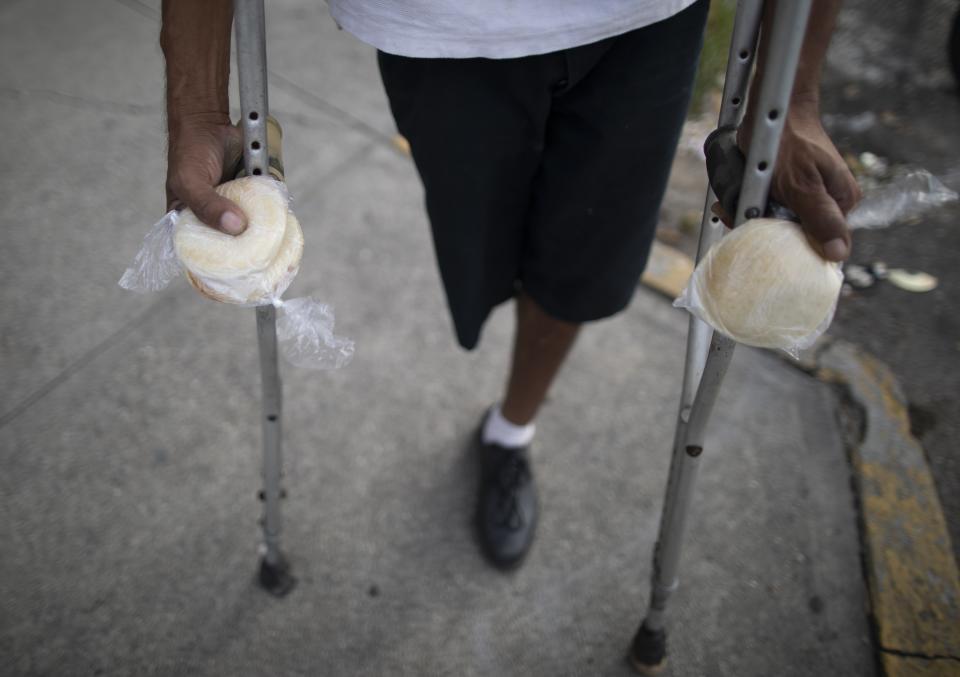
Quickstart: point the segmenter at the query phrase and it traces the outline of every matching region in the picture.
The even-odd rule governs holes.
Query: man
[[[469,3],[458,0],[330,0],[330,11],[341,26],[378,48],[381,73],[399,131],[406,136],[423,183],[439,266],[459,342],[467,350],[476,346],[483,323],[494,306],[514,298],[517,321],[512,363],[503,400],[489,409],[481,424],[476,527],[483,552],[493,564],[504,569],[519,565],[533,541],[538,508],[529,455],[535,416],[583,323],[616,314],[629,303],[648,255],[671,163],[690,97],[709,0],[491,0]],[[212,189],[222,178],[225,157],[237,151],[241,138],[228,117],[231,0],[164,0],[161,42],[166,59],[169,148],[167,187],[169,204],[190,206],[208,225],[236,235],[246,226],[243,212]],[[843,217],[860,197],[855,181],[820,125],[817,82],[840,0],[815,0],[773,180],[772,195],[799,214],[811,241],[828,260],[846,259],[851,240]],[[764,68],[763,45],[758,67]]]

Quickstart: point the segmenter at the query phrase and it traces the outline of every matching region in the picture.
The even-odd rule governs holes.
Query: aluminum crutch
[[[665,666],[666,652],[665,612],[668,600],[678,586],[678,573],[681,548],[701,454],[704,448],[705,429],[733,354],[735,342],[711,331],[708,325],[690,316],[683,386],[668,480],[654,556],[649,606],[633,640],[629,654],[630,663],[642,674],[655,674]],[[764,35],[767,53],[763,80],[759,84],[751,141],[734,221],[738,225],[765,212],[772,173],[798,64],[812,0],[779,2],[769,35]],[[737,125],[744,109],[748,84],[757,46],[764,0],[741,0],[738,4],[729,54],[718,127]],[[702,221],[697,260],[723,235],[723,228],[710,209],[716,199],[712,189],[708,188]]]
[[[276,327],[276,310],[272,304],[256,307],[257,330],[262,390],[263,488],[260,494],[263,504],[261,523],[263,535],[258,581],[265,589],[276,596],[284,596],[296,582],[280,549],[281,517],[280,503],[283,492],[280,485],[282,470],[281,437],[282,387],[279,374]],[[269,141],[279,142],[279,134],[268,139],[268,103],[265,34],[264,0],[234,0],[234,16],[238,75],[240,94],[244,167],[247,175],[268,175],[272,168],[275,176],[282,181],[282,172],[275,163],[271,167]],[[275,154],[279,156],[279,146]]]

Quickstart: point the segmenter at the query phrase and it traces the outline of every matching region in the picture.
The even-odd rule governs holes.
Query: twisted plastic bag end
[[[280,310],[277,326],[277,336],[280,348],[287,360],[295,366],[315,370],[332,370],[344,367],[351,361],[354,353],[354,342],[349,339],[336,336],[333,331],[335,321],[333,308],[311,297],[304,297],[285,301],[273,302]]]
[[[867,194],[858,206],[852,210],[848,216],[848,224],[852,229],[867,228],[881,228],[919,216],[929,210],[958,199],[958,194],[946,186],[935,176],[925,169],[914,169],[894,178],[890,183]]]
[[[131,267],[127,268],[118,283],[124,289],[140,293],[152,292],[164,289],[181,271],[174,247],[173,234],[178,215],[176,211],[170,211],[159,221],[152,226],[145,237]]]

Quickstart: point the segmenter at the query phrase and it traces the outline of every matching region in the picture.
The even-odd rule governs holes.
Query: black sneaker
[[[538,517],[537,497],[527,448],[509,448],[482,442],[482,432],[478,446],[480,470],[476,513],[475,517],[478,537],[482,551],[495,567],[506,570],[519,566],[532,544]]]

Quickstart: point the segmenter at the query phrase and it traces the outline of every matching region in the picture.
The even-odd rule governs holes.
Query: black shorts
[[[620,312],[630,302],[647,259],[674,154],[690,98],[708,6],[707,0],[700,0],[669,19],[603,41],[553,53],[510,59],[423,59],[379,53],[379,65],[397,127],[408,140],[423,184],[439,267],[460,345],[474,348],[491,308],[523,291],[551,316],[574,323],[595,320]]]

